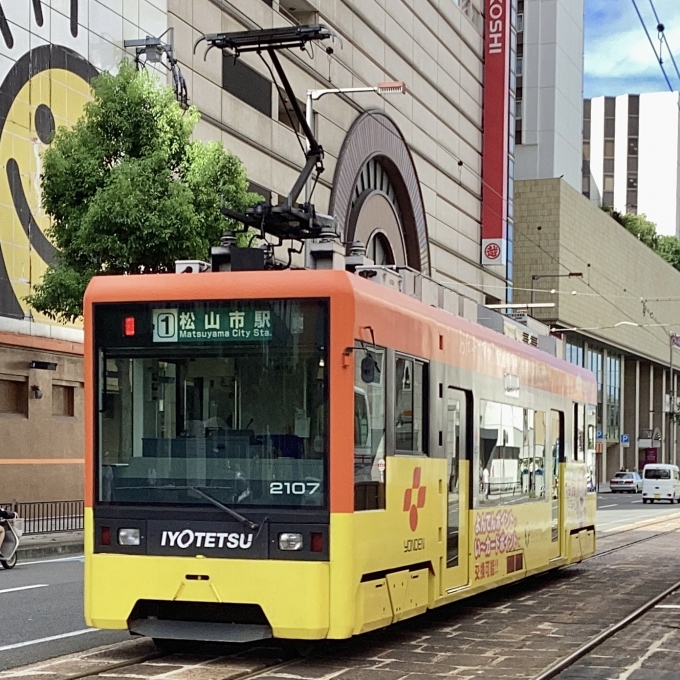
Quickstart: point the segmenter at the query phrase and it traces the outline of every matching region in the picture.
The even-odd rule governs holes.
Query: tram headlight
[[[140,546],[140,529],[122,528],[118,530],[118,541],[119,545],[128,546]]]
[[[283,551],[297,551],[302,550],[303,544],[303,538],[301,533],[281,533],[279,536],[279,548]]]

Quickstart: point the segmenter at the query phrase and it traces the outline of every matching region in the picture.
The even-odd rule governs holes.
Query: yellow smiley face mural
[[[31,50],[16,61],[0,86],[0,316],[24,319],[28,309],[24,299],[31,291],[31,286],[39,282],[46,267],[53,260],[55,251],[45,234],[49,226],[49,218],[42,212],[40,193],[41,155],[51,142],[57,127],[73,125],[82,114],[84,105],[90,98],[89,81],[98,74],[96,68],[72,49],[48,43]],[[46,318],[32,312],[34,320],[48,322]]]

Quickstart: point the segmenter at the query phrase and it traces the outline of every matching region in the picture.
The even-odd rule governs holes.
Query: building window
[[[516,62],[516,67],[515,72],[517,76],[522,76],[523,74],[523,57],[517,57]]]
[[[287,0],[278,4],[280,13],[288,19],[291,23],[301,25],[313,25],[318,23],[318,14],[314,7],[306,0]]]
[[[517,120],[521,120],[522,118],[522,100],[517,100],[516,103],[516,112],[515,116]]]
[[[602,201],[603,206],[609,207],[613,207],[614,199],[614,195],[613,191],[608,191],[610,192],[605,191],[603,194]]]
[[[265,115],[271,117],[272,113],[272,86],[270,81],[239,59],[235,59],[232,55],[224,54],[223,59],[223,80],[222,87],[228,92]]]
[[[586,367],[595,375],[597,386],[597,423],[598,429],[602,429],[603,392],[603,355],[601,351],[593,349],[588,349]]]
[[[614,177],[610,175],[605,175],[603,179],[603,192],[614,192]]]
[[[278,121],[283,124],[292,129],[299,134],[304,134],[299,120],[296,115],[293,107],[285,92],[281,91],[278,100]],[[298,99],[297,103],[304,115],[306,105]],[[314,114],[314,120],[312,125],[313,129],[315,125],[316,114]],[[315,134],[317,133],[313,130]]]
[[[575,365],[583,367],[584,353],[583,341],[576,339],[571,339],[566,341],[565,356],[565,360]]]
[[[621,360],[619,356],[613,355],[607,355],[607,371],[608,379],[607,383],[606,434],[608,440],[613,440],[618,441],[620,432],[621,394]]]
[[[520,33],[524,31],[524,22],[523,13],[518,13],[517,16],[517,22],[516,29],[518,33]]]
[[[28,395],[27,382],[25,378],[4,378],[0,380],[0,414],[12,414],[27,415],[27,405]]]
[[[73,386],[52,385],[52,415],[57,416],[72,417],[75,415],[74,406],[74,396],[75,390]]]

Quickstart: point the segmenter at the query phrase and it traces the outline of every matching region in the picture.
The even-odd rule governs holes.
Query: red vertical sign
[[[482,265],[505,265],[507,261],[507,222],[508,166],[510,65],[509,60],[511,32],[511,0],[486,0],[483,129],[483,152],[482,165],[483,187],[482,228]]]

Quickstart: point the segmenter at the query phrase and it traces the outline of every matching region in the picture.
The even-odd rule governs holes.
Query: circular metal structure
[[[394,207],[394,217],[401,233],[401,237],[397,242],[391,232],[395,222],[390,220],[387,229],[380,229],[388,236],[396,264],[400,262],[399,251],[403,249],[403,263],[426,274],[430,274],[430,260],[426,218],[419,180],[413,159],[401,132],[393,120],[381,111],[372,110],[360,115],[352,125],[343,144],[337,163],[330,203],[330,213],[334,214],[344,231],[343,237],[346,242],[353,241],[358,225],[361,221],[361,202],[363,197],[364,207],[374,201],[376,192]],[[368,185],[361,191],[362,177],[365,185],[368,178]],[[383,225],[374,225],[379,229]]]

